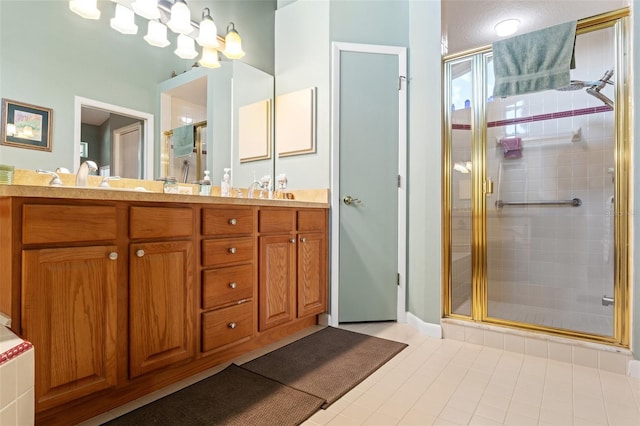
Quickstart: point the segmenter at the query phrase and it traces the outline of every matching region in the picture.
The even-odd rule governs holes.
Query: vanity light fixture
[[[194,46],[194,39],[184,34],[179,34],[177,40],[177,48],[174,52],[178,57],[185,59],[191,59],[195,58],[198,54]]]
[[[217,37],[217,28],[213,19],[210,14],[209,8],[204,8],[202,14],[202,19],[199,26],[199,35],[196,40],[200,46],[210,48],[219,48],[219,43]],[[203,53],[204,56],[204,50]]]
[[[160,22],[152,20],[151,19],[148,23],[148,28],[147,35],[144,36],[145,41],[149,44],[153,46],[160,47],[167,47],[170,43],[167,38],[167,27]]]
[[[503,37],[508,36],[514,34],[518,29],[521,22],[517,19],[508,19],[503,21],[502,21],[495,25],[494,30],[498,36]]]
[[[136,34],[138,30],[135,20],[136,14],[149,20],[146,34],[143,39],[152,46],[165,47],[171,44],[167,37],[167,27],[177,34],[177,48],[173,53],[184,59],[194,59],[198,54],[194,45],[194,38],[188,35],[199,29],[197,41],[202,48],[202,56],[200,64],[210,68],[216,68],[220,66],[218,51],[222,52],[228,59],[238,59],[244,57],[245,53],[242,48],[242,41],[232,21],[227,27],[227,33],[224,39],[217,34],[217,29],[209,8],[204,8],[200,24],[191,20],[191,13],[185,0],[134,0],[124,3],[120,0],[110,0],[116,4],[114,17],[110,21],[111,27],[124,34]],[[97,6],[97,0],[69,0],[69,10],[87,19],[99,19],[101,13]]]
[[[123,34],[136,34],[138,30],[138,27],[135,23],[135,17],[134,12],[121,4],[117,4],[116,6],[114,19],[113,17],[110,22],[110,26],[117,31]]]
[[[180,34],[187,34],[191,33],[194,29],[191,24],[190,15],[190,11],[184,0],[176,0],[170,10],[171,16],[170,20],[167,22],[167,26],[174,32]]]
[[[70,10],[82,17],[87,19],[91,19],[96,20],[100,18],[101,13],[97,6],[97,0],[72,0],[68,2]]]
[[[135,13],[149,20],[160,19],[160,11],[158,7],[158,0],[136,0],[130,5]]]
[[[203,47],[202,57],[198,63],[202,66],[208,68],[218,68],[221,66],[219,61],[218,52],[217,48]]]
[[[227,27],[227,34],[225,38],[225,48],[223,54],[227,57],[231,59],[239,59],[243,57],[245,53],[242,49],[242,41],[240,36],[236,30],[233,22],[230,22]]]

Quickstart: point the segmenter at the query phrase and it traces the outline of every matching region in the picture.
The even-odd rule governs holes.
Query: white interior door
[[[142,174],[142,167],[141,148],[142,144],[141,131],[141,125],[137,123],[126,127],[114,130],[113,145],[113,155],[112,159],[113,167],[112,175],[124,178],[140,179]]]
[[[406,63],[404,48],[336,43],[334,47],[334,109],[333,116],[334,134],[334,168],[332,190],[333,221],[332,249],[337,252],[337,261],[333,262],[335,274],[332,278],[332,323],[398,320],[404,321],[405,292],[404,287],[405,255],[405,199],[403,186],[406,164],[406,83],[404,79]]]

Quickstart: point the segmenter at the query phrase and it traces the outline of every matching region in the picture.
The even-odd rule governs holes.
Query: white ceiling
[[[513,18],[519,19],[521,23],[518,31],[515,35],[522,34],[573,20],[585,18],[631,5],[629,0],[442,0],[442,25],[443,39],[447,39],[448,53],[452,54],[489,45],[500,38],[495,34],[494,27],[498,22]]]

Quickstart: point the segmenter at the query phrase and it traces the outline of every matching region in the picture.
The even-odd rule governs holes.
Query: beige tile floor
[[[640,426],[640,379],[560,362],[476,345],[455,340],[430,338],[420,334],[409,325],[389,323],[346,325],[342,328],[408,343],[408,347],[355,388],[325,410],[318,411],[302,426],[331,425],[539,425],[543,426],[592,425]],[[84,425],[96,425],[177,390],[216,372],[225,366],[220,366],[174,386],[152,394],[84,423]],[[312,329],[234,360],[238,365],[316,330]]]

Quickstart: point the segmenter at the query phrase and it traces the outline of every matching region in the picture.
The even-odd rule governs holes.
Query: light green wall
[[[53,108],[52,153],[0,146],[0,161],[21,168],[55,168],[61,166],[71,169],[73,165],[73,149],[74,95],[157,115],[159,107],[157,84],[170,78],[173,71],[179,74],[191,68],[195,60],[183,60],[174,55],[175,44],[174,35],[169,35],[173,45],[163,49],[149,46],[142,37],[146,31],[146,21],[138,17],[139,34],[135,35],[123,35],[111,29],[108,25],[116,4],[109,1],[98,1],[103,16],[97,21],[83,19],[69,10],[67,1],[1,0],[0,5],[0,97]],[[207,5],[220,20],[218,31],[221,35],[228,21],[233,20],[242,36],[247,55],[244,61],[264,70],[273,70],[273,22],[275,0],[245,0],[240,2],[228,1],[188,2],[194,12]],[[159,141],[158,132],[154,137]]]

